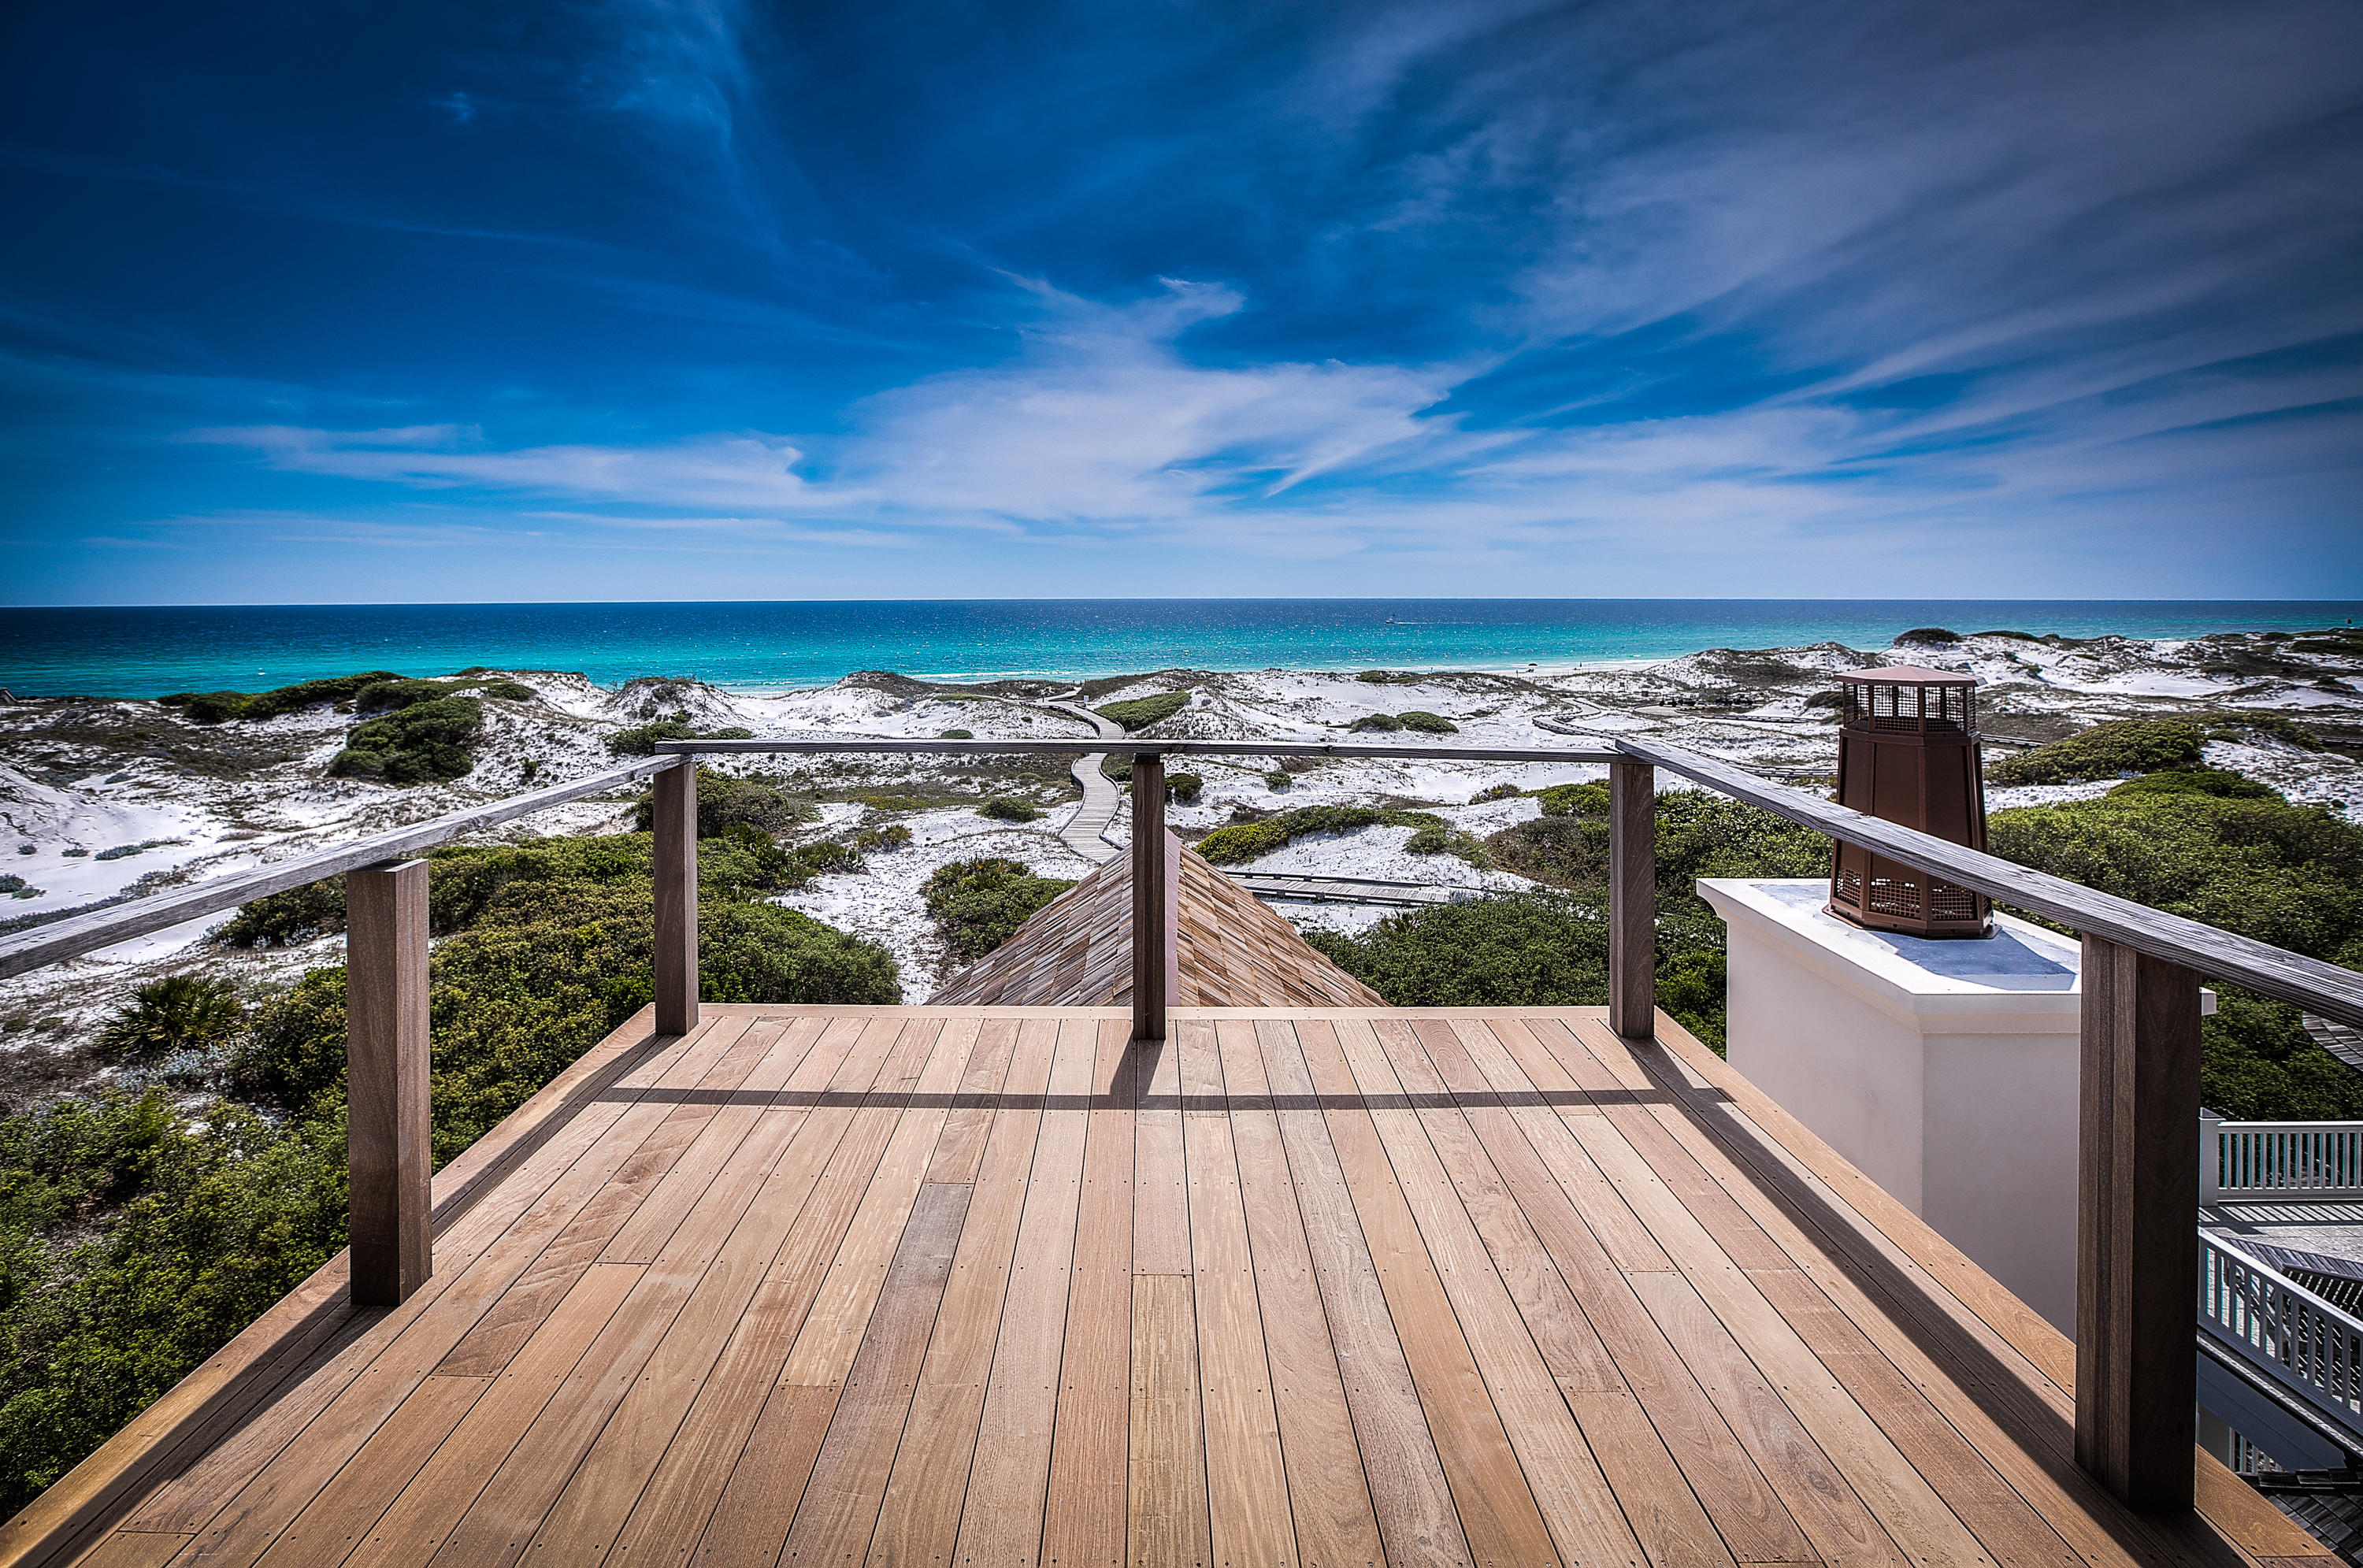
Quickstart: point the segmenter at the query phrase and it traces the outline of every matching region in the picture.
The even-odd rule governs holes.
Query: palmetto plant
[[[141,1061],[159,1060],[187,1049],[207,1047],[244,1031],[247,1016],[233,983],[224,979],[184,974],[166,977],[140,988],[130,1004],[117,1010],[102,1029],[96,1043],[105,1055]]]

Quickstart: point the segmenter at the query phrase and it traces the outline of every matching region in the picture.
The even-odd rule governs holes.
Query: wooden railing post
[[[394,1306],[408,1298],[431,1275],[431,1173],[428,1021],[428,863],[411,859],[357,869],[346,874],[349,1278],[351,1299],[360,1306]]]
[[[684,1035],[696,1028],[699,1021],[696,765],[693,756],[675,767],[655,775],[653,801],[654,955],[655,1031],[660,1034]]]
[[[1166,791],[1164,759],[1160,755],[1140,754],[1133,758],[1130,786],[1132,811],[1131,867],[1132,918],[1132,1039],[1161,1042],[1166,1038],[1169,995],[1168,931],[1171,921],[1173,890],[1168,884],[1165,819]]]
[[[2146,1511],[2185,1512],[2193,1507],[2195,1367],[2191,1336],[2198,1285],[2195,1221],[2201,1182],[2189,1141],[2200,1107],[2201,987],[2195,971],[2086,933],[2082,939],[2080,1110],[2075,1455],[2079,1464],[2130,1506]]]
[[[1610,767],[1611,855],[1610,1026],[1618,1035],[1638,1039],[1654,1037],[1656,941],[1654,767],[1647,764],[1619,762]]]

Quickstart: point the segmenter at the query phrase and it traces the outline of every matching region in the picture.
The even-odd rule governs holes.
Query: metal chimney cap
[[[1899,665],[1866,670],[1840,672],[1835,678],[1841,682],[1977,687],[1982,684],[1981,679],[1974,676],[1908,665]]]

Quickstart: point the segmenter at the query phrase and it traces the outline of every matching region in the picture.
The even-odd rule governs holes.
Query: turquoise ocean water
[[[606,685],[641,675],[693,676],[727,687],[767,691],[828,682],[858,669],[890,669],[927,679],[1082,678],[1180,665],[1208,669],[1514,668],[1672,656],[1711,647],[1769,648],[1830,640],[1876,649],[1907,628],[2008,629],[2073,635],[2191,636],[2219,630],[2312,628],[2363,616],[2361,602],[1174,600],[0,608],[0,685],[21,694],[151,696],[189,690],[254,690],[368,668],[435,675],[473,666],[580,671]]]

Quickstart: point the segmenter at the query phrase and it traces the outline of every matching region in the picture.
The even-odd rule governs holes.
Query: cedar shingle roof
[[[1178,972],[1170,1002],[1182,1007],[1388,1007],[1384,999],[1304,942],[1288,921],[1225,877],[1203,857],[1179,844],[1176,906]],[[931,1005],[1109,1006],[1128,1004],[1131,997],[1131,867],[1128,854],[1102,867],[1032,916],[1003,946],[953,977],[929,999]]]

